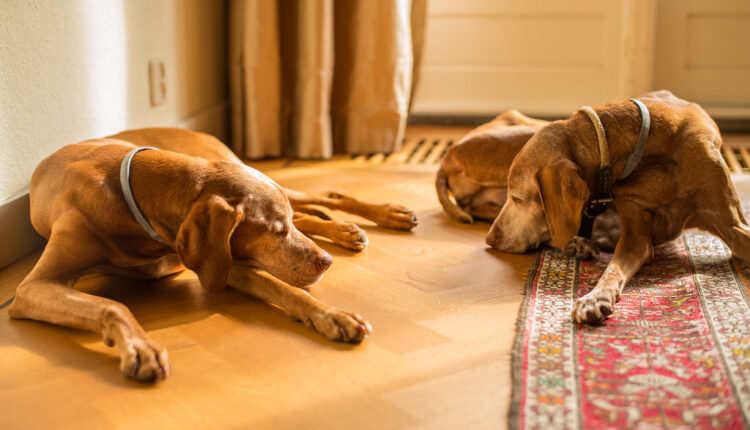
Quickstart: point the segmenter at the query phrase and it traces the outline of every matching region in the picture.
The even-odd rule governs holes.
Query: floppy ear
[[[581,212],[589,197],[588,187],[579,174],[580,170],[571,160],[563,159],[554,162],[544,167],[537,175],[539,185],[540,195],[550,232],[551,238],[550,244],[561,250],[577,233],[580,227]]]
[[[175,248],[184,265],[198,274],[201,285],[208,290],[219,290],[225,287],[232,263],[230,238],[235,228],[243,218],[243,213],[241,209],[233,207],[225,200],[217,196],[213,196],[207,199],[201,199],[193,204],[186,218],[180,226],[175,242]]]

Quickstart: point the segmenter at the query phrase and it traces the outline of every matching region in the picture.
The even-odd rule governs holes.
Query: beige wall
[[[189,124],[191,118],[225,105],[227,100],[226,21],[226,1],[192,0],[5,0],[0,10],[0,172],[0,205],[25,191],[34,168],[40,160],[65,144],[88,138],[106,135],[127,128]],[[166,66],[167,102],[159,107],[150,107],[147,65],[150,58],[163,58]]]

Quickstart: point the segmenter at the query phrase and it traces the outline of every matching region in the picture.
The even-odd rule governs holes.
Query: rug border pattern
[[[741,366],[750,367],[750,359],[747,354],[735,353],[749,348],[741,345],[741,339],[748,335],[748,329],[737,322],[750,320],[750,311],[744,296],[744,287],[738,280],[731,262],[731,252],[718,238],[706,233],[695,232],[683,235],[691,264],[694,268],[694,278],[703,310],[723,363],[724,369],[741,412],[745,427],[750,428],[748,420],[750,413],[750,378],[742,374]],[[721,290],[721,294],[715,289],[703,285],[727,284],[732,286]],[[732,294],[727,298],[726,293]]]

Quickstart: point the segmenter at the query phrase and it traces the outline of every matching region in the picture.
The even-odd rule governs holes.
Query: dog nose
[[[485,240],[486,244],[493,248],[495,248],[499,240],[499,234],[498,234],[496,229],[491,229],[487,235],[486,236]]]
[[[323,271],[327,270],[331,265],[333,261],[333,258],[327,253],[323,253],[318,259],[317,264],[320,270]]]

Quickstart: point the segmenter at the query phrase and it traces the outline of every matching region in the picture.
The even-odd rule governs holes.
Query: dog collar
[[[605,131],[600,119],[595,111],[589,106],[584,106],[580,109],[589,117],[596,131],[600,153],[600,167],[597,173],[593,196],[586,205],[581,215],[581,224],[578,235],[585,238],[590,239],[592,234],[594,218],[606,210],[608,205],[613,199],[611,193],[613,184],[609,150]],[[642,120],[638,141],[635,149],[630,155],[623,170],[617,180],[625,179],[634,169],[641,159],[650,130],[650,113],[643,103],[635,99],[630,99],[638,108],[641,114]]]
[[[641,116],[642,122],[638,140],[635,150],[631,153],[625,166],[617,180],[621,180],[627,177],[634,169],[641,159],[644,148],[650,132],[650,114],[646,106],[638,100],[634,99],[629,99],[638,106]]]
[[[122,192],[128,207],[131,213],[135,219],[140,225],[150,236],[153,239],[164,244],[167,244],[158,233],[153,228],[140,210],[133,195],[130,183],[130,168],[131,162],[136,153],[145,150],[153,149],[156,150],[159,148],[145,147],[138,147],[129,152],[124,158],[121,164],[120,171],[120,180]]]
[[[595,129],[599,146],[600,158],[600,166],[597,173],[593,196],[584,210],[584,215],[592,219],[606,210],[607,204],[612,201],[611,193],[612,183],[612,172],[610,164],[610,157],[607,139],[602,122],[594,109],[589,106],[583,106],[581,109],[590,119]]]

